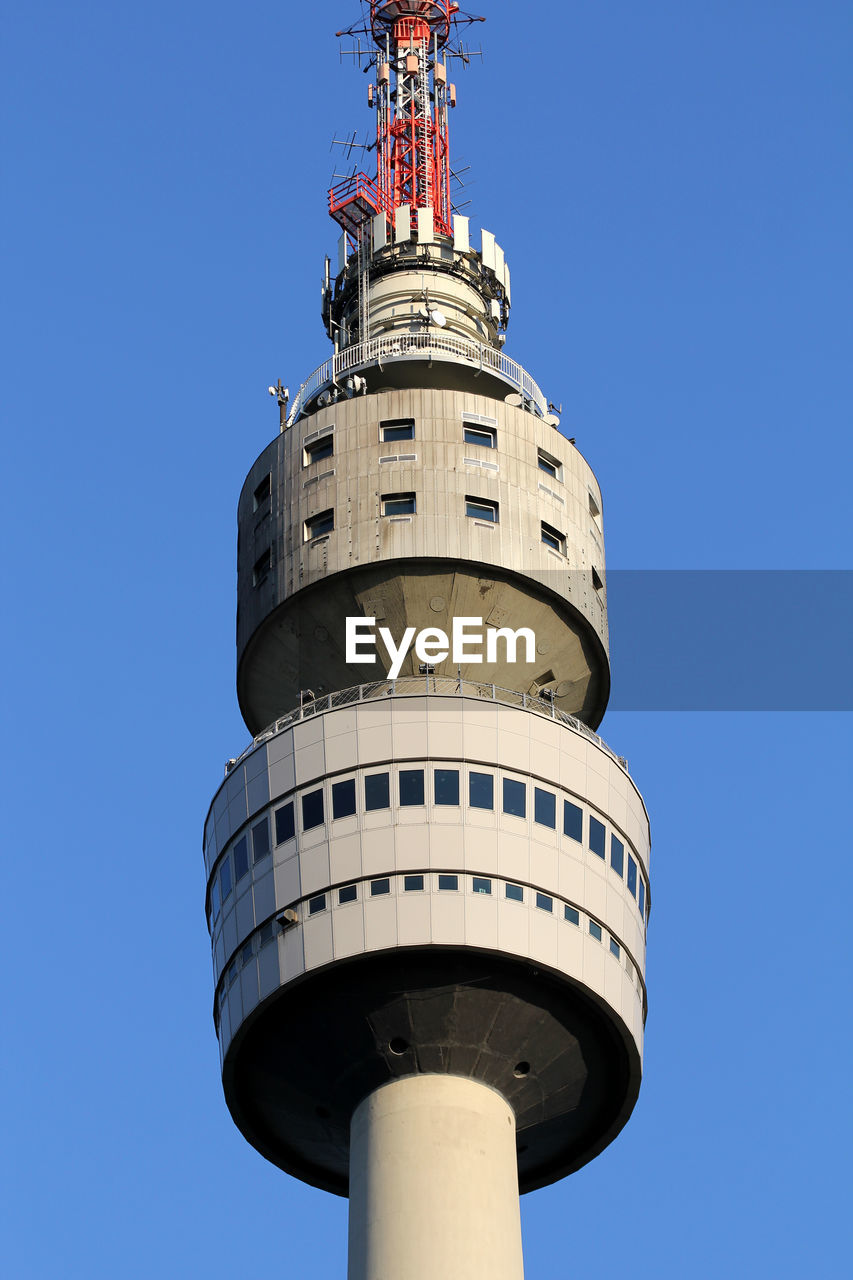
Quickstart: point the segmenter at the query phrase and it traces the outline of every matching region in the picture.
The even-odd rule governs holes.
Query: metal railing
[[[414,355],[422,355],[428,359],[432,354],[453,356],[481,369],[498,375],[518,390],[543,418],[548,412],[547,400],[535,381],[523,367],[499,350],[453,334],[392,332],[349,346],[323,362],[301,385],[292,406],[286,425],[293,426],[306,406],[325,386],[336,383],[340,376],[368,364]]]
[[[474,682],[456,678],[429,675],[385,680],[356,686],[311,699],[265,728],[237,758],[227,761],[226,776],[254,749],[280,732],[305,719],[347,706],[394,696],[420,696],[427,695],[476,697],[523,709],[552,719],[584,737],[601,749],[628,774],[627,760],[615,754],[604,741],[579,719],[560,710],[552,700],[482,682]]]

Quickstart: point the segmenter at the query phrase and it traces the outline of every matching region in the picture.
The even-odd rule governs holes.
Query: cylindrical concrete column
[[[512,1280],[522,1280],[523,1272],[514,1113],[501,1094],[474,1080],[446,1075],[412,1075],[384,1085],[360,1103],[351,1122],[348,1280]]]

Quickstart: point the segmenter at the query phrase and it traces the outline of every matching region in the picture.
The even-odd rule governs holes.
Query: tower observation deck
[[[625,763],[596,734],[610,691],[601,491],[588,463],[566,437],[534,379],[503,352],[512,296],[507,258],[489,230],[477,236],[451,205],[448,118],[457,100],[451,74],[468,17],[447,0],[374,0],[364,26],[346,33],[367,36],[368,102],[376,117],[376,174],[354,173],[331,187],[328,208],[340,229],[336,272],[326,258],[321,313],[334,350],[290,398],[279,383],[280,431],[250,468],[238,504],[237,692],[252,744],[227,766],[204,825],[206,904],[215,978],[214,1013],[227,1104],[240,1131],[268,1160],[305,1181],[350,1198],[350,1280],[521,1280],[518,1195],[571,1174],[604,1149],[627,1121],[639,1092],[646,1002],[645,943],[649,903],[649,817]]]

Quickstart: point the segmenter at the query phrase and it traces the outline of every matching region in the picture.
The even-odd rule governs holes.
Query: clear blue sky
[[[4,1273],[17,1278],[282,1275],[319,1280],[345,1275],[346,1203],[296,1183],[264,1162],[232,1127],[219,1087],[200,843],[202,820],[225,761],[247,742],[234,697],[235,503],[244,473],[278,426],[266,386],[280,375],[295,387],[327,353],[318,311],[322,259],[336,239],[324,206],[333,133],[369,128],[364,76],[339,61],[334,32],[357,14],[353,0],[313,4],[29,2],[6,10],[4,72],[3,280],[5,847],[3,937]],[[452,152],[471,165],[471,217],[496,233],[512,264],[514,309],[507,348],[555,400],[604,487],[608,565],[624,569],[850,568],[851,64],[853,9],[841,0],[630,0],[483,1],[485,61],[460,75]],[[601,732],[628,760],[651,810],[653,841],[646,1078],[626,1131],[593,1166],[523,1201],[527,1277],[833,1277],[847,1274],[850,1142],[850,715],[611,712]],[[793,670],[792,685],[832,673]]]

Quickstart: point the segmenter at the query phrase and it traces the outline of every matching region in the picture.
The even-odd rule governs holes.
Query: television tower
[[[456,102],[451,68],[468,54],[460,38],[471,18],[448,0],[376,0],[351,30],[376,120],[376,175],[350,172],[329,191],[329,211],[341,229],[336,271],[326,259],[321,312],[335,350],[291,396],[281,382],[270,388],[280,407],[280,431],[250,468],[238,505],[237,692],[252,744],[228,765],[205,822],[206,905],[215,980],[214,1014],[227,1104],[240,1131],[269,1161],[306,1182],[350,1198],[349,1280],[521,1280],[519,1195],[573,1173],[605,1148],[627,1121],[639,1092],[645,1010],[645,938],[649,904],[649,823],[627,765],[595,733],[609,697],[609,669],[601,494],[595,477],[530,374],[503,352],[511,299],[509,266],[493,234],[481,229],[478,248],[452,202],[447,119]]]

